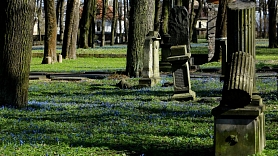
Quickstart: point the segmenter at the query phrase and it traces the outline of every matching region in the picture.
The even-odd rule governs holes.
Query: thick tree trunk
[[[277,38],[276,40],[277,31],[276,24],[277,24],[276,20],[277,12],[277,7],[276,0],[268,0],[269,19],[269,30],[268,34],[269,38],[269,48],[274,48],[278,47],[277,44]]]
[[[55,9],[55,0],[44,0],[45,14],[45,30],[44,49],[44,57],[42,61],[42,64],[47,64],[57,62],[56,48],[57,32],[56,14]],[[50,57],[51,62],[50,63],[48,57]]]
[[[67,4],[66,21],[64,37],[63,42],[62,51],[62,55],[64,59],[76,59],[76,51],[77,37],[79,21],[79,5],[80,1],[78,0],[68,0]]]
[[[80,22],[80,27],[79,25],[80,30],[79,47],[80,48],[88,48],[89,46],[88,42],[89,36],[89,31],[92,20],[90,19],[92,18],[91,13],[92,15],[93,0],[85,0],[84,3],[84,5],[82,15]]]
[[[118,5],[118,0],[114,0],[113,3],[113,17],[112,21],[111,36],[111,40],[110,44],[111,46],[114,45],[115,41],[116,26],[117,22],[118,10],[117,11]]]
[[[147,34],[150,30],[153,30],[154,12],[154,1],[152,0],[142,0],[138,1],[136,0],[132,0],[134,1],[130,1],[131,10],[130,11],[130,21],[129,32],[129,39],[127,53],[127,59],[126,70],[127,74],[131,77],[139,77],[142,72],[143,68],[143,47],[145,38]]]
[[[27,106],[28,102],[28,96],[29,78],[31,55],[33,36],[34,17],[35,5],[35,0],[2,0],[0,7],[0,21],[2,22],[0,26],[0,68],[0,105],[4,106],[6,105],[18,108]]]

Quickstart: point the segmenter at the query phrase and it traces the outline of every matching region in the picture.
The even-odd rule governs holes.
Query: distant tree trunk
[[[217,15],[216,26],[216,31],[215,38],[220,38],[227,37],[227,7],[229,0],[222,0],[220,1],[219,2],[218,11]],[[212,57],[211,61],[217,61],[221,60],[222,53],[222,49],[224,49],[220,43],[220,41],[219,40],[215,40],[215,50],[213,58]]]
[[[42,15],[42,0],[38,0],[37,3],[38,9],[37,14],[38,12],[38,23],[37,27],[39,35],[39,41],[42,41],[41,33],[41,29]]]
[[[160,18],[159,18],[161,14],[160,13],[161,9],[160,11],[161,5],[160,0],[155,0],[155,8],[154,23],[154,31],[159,31],[160,25]]]
[[[97,6],[97,0],[92,0],[92,11],[90,15],[91,17],[91,22],[89,34],[89,46],[93,48],[95,48],[95,21]]]
[[[35,4],[35,0],[2,0],[0,7],[0,21],[2,22],[0,26],[0,68],[0,106],[9,106],[19,108],[27,106],[28,102],[29,75],[32,50],[33,34],[34,20]]]
[[[191,1],[191,7],[189,8],[191,8],[190,12],[189,25],[189,32],[190,36],[189,34],[190,39],[189,39],[191,43],[192,39],[193,30],[194,24],[193,26],[195,16],[194,7],[194,1]]]
[[[47,64],[57,62],[56,46],[57,36],[57,26],[56,19],[55,4],[55,0],[44,0],[45,14],[45,30],[44,49],[44,57],[42,61],[42,64]],[[49,61],[47,58],[47,57],[51,57],[51,62],[47,62]]]
[[[119,13],[118,11],[119,15],[118,13],[119,17],[118,15],[119,27],[119,43],[122,43],[123,41],[123,33],[122,28],[123,30],[122,25],[122,21],[123,15],[121,9],[122,11],[122,5],[118,5],[118,7]]]
[[[116,30],[117,26],[116,28],[117,24],[117,20],[118,10],[117,11],[118,7],[118,0],[113,0],[113,17],[112,21],[111,34],[111,40],[110,44],[111,46],[114,45],[115,41],[115,35],[117,28]]]
[[[62,55],[64,59],[76,59],[76,51],[77,37],[79,21],[79,7],[80,1],[78,0],[68,0],[67,3],[66,22],[65,26],[65,30],[63,42],[62,51]]]
[[[106,14],[107,10],[108,0],[103,0],[102,16],[102,23],[101,38],[101,46],[103,47],[105,44],[105,30],[106,18]]]
[[[276,24],[277,24],[276,20],[277,12],[277,1],[275,0],[268,0],[269,19],[269,30],[268,34],[269,38],[269,48],[277,48],[277,38],[276,40],[277,31]]]
[[[125,43],[128,43],[128,25],[127,23],[128,11],[129,13],[128,8],[128,3],[129,5],[128,0],[124,0],[124,29],[125,39]]]
[[[57,24],[59,27],[59,38],[56,39],[59,41],[63,41],[64,29],[64,19],[65,3],[66,5],[65,0],[57,0],[56,14]]]
[[[192,41],[193,43],[197,43],[198,41],[197,31],[196,26],[198,20],[201,14],[203,7],[203,5],[204,1],[202,0],[198,0],[199,4],[198,9],[197,8],[196,13],[193,21],[192,32],[193,30],[192,37]]]
[[[79,44],[79,48],[85,48],[85,49],[89,47],[89,41],[88,43],[89,35],[89,31],[92,20],[92,16],[91,16],[93,8],[93,0],[84,0],[84,5],[82,15],[80,22],[79,29],[80,27],[80,33]]]
[[[161,16],[162,22],[160,30],[160,33],[162,37],[166,34],[168,33],[168,24],[169,14],[170,4],[170,0],[164,0],[163,3],[162,8],[162,12]]]
[[[266,0],[264,0],[263,15],[264,15],[263,18],[264,27],[263,28],[263,35],[262,33],[263,38],[267,38],[268,37],[267,33],[267,29],[266,29],[268,24],[267,19],[268,10],[267,9],[267,4]]]
[[[138,1],[136,0],[132,0],[131,2],[130,0],[131,11],[130,9],[130,14],[129,39],[127,51],[127,56],[126,71],[128,76],[133,77],[139,77],[142,72],[143,68],[143,47],[145,38],[147,34],[150,30],[153,30],[154,12],[154,5],[155,5],[153,0],[142,0]]]

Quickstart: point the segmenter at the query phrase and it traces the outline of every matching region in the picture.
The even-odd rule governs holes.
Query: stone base
[[[196,93],[194,91],[190,90],[188,91],[190,92],[185,93],[187,92],[183,93],[174,93],[173,97],[171,98],[174,100],[180,101],[184,101],[195,100],[196,98]]]
[[[217,107],[212,110],[212,114],[214,115],[214,140],[215,156],[226,155],[224,156],[245,155],[252,155],[257,153],[261,153],[265,146],[266,141],[265,136],[265,117],[264,113],[265,107],[261,102],[260,105],[255,106],[251,104],[243,108],[229,108],[221,105]]]
[[[171,72],[172,70],[171,71],[172,68],[171,63],[164,61],[160,61],[159,64],[159,70],[163,72]]]
[[[161,79],[159,78],[140,78],[139,81],[139,86],[153,87],[154,86],[158,83],[159,83]]]

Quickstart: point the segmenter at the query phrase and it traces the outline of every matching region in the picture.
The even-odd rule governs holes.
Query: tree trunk
[[[198,0],[199,4],[198,8],[196,12],[196,14],[194,18],[192,29],[193,33],[192,34],[192,41],[193,43],[197,43],[198,42],[198,38],[197,34],[196,25],[201,13],[202,9],[203,9],[203,5],[204,1],[202,0]]]
[[[169,12],[170,4],[170,0],[165,0],[163,1],[162,10],[162,14],[161,16],[162,22],[160,30],[160,33],[162,37],[166,34],[168,33],[168,28]]]
[[[91,22],[89,35],[89,39],[88,43],[89,41],[89,46],[93,48],[95,48],[95,41],[94,43],[95,39],[95,21],[97,6],[97,0],[91,0],[93,1],[92,4],[92,13],[90,14],[91,18]]]
[[[150,30],[153,30],[154,12],[154,1],[152,0],[144,0],[136,1],[138,0],[133,0],[129,2],[131,7],[130,14],[130,18],[129,35],[129,39],[127,51],[127,58],[126,71],[128,76],[133,77],[139,77],[142,72],[143,68],[143,47],[145,38],[147,34]]]
[[[189,8],[191,8],[190,12],[189,25],[189,35],[190,33],[189,37],[191,37],[189,39],[190,43],[192,39],[193,29],[194,25],[193,24],[195,16],[194,7],[194,1],[191,2],[191,7]]]
[[[107,10],[108,0],[103,0],[102,4],[103,2],[102,15],[102,23],[101,38],[101,46],[102,48],[105,44],[105,30],[106,18],[106,14]]]
[[[119,24],[119,43],[122,43],[123,42],[123,38],[122,23],[122,19],[123,15],[121,9],[122,11],[122,5],[118,5],[119,14],[118,18]]]
[[[216,39],[227,37],[227,7],[229,0],[222,0],[218,2],[220,3],[219,4],[218,11],[216,23],[216,33],[215,38],[218,38]],[[217,61],[221,60],[222,54],[222,50],[226,47],[222,47],[221,41],[219,40],[215,40],[215,50],[213,58],[212,57],[211,61]]]
[[[79,5],[80,1],[78,0],[68,0],[67,5],[66,20],[64,37],[63,42],[62,51],[62,55],[64,59],[76,59],[76,51],[77,37],[79,21]]]
[[[189,8],[190,0],[182,0],[182,5],[186,7],[187,10],[189,10]]]
[[[31,56],[32,52],[33,32],[34,20],[35,4],[35,0],[2,0],[0,7],[0,21],[2,22],[0,26],[0,68],[0,106],[9,106],[17,108],[23,107],[27,106],[28,102],[28,97],[29,77]]]
[[[57,30],[56,16],[55,9],[55,0],[44,0],[45,14],[45,30],[44,49],[44,57],[42,61],[42,64],[48,64],[52,63],[57,62],[56,48]],[[49,56],[51,59],[50,63],[48,58]]]
[[[42,15],[42,0],[38,0],[37,5],[38,9],[37,14],[38,12],[38,23],[37,27],[39,35],[39,41],[42,41],[41,32],[42,30],[41,29]]]
[[[57,0],[56,13],[57,24],[59,27],[59,37],[56,39],[59,41],[63,41],[64,29],[64,19],[65,3],[66,5],[65,0]]]
[[[160,18],[160,12],[161,10],[160,9],[161,5],[160,0],[155,0],[155,8],[154,23],[154,31],[159,31],[160,25],[160,21],[159,16]]]
[[[116,28],[117,20],[118,12],[117,8],[118,10],[118,0],[113,0],[113,17],[112,21],[111,36],[111,40],[110,45],[113,46],[115,42],[115,34],[117,29]]]
[[[93,0],[85,0],[84,3],[84,5],[82,15],[80,22],[80,27],[79,25],[80,30],[79,47],[80,48],[85,48],[85,49],[89,47],[88,41],[89,37],[89,31],[92,20],[91,21],[92,15],[91,17],[93,5]]]
[[[125,43],[128,43],[128,25],[127,23],[128,11],[129,13],[128,8],[128,3],[129,5],[128,0],[124,0],[124,25],[125,39]]]
[[[277,33],[276,34],[277,30],[276,25],[277,8],[276,0],[268,0],[268,4],[269,16],[269,30],[268,34],[269,38],[269,48],[277,48],[277,41],[276,37]]]

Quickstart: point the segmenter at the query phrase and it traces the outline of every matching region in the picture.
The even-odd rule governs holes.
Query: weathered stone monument
[[[150,31],[146,37],[144,45],[144,53],[143,68],[142,77],[143,78],[139,79],[139,85],[144,86],[149,86],[151,87],[158,83],[160,80],[159,61],[159,44],[160,36],[158,32],[154,31]]]
[[[190,77],[189,67],[188,60],[189,60],[191,55],[190,51],[189,32],[189,25],[188,12],[184,6],[175,6],[175,7],[171,9],[169,21],[169,36],[170,34],[169,42],[172,46],[171,47],[170,55],[167,59],[172,65],[172,70],[174,82],[174,94],[172,98],[175,100],[195,100],[196,95],[194,91],[191,90]]]
[[[228,4],[227,11],[227,31],[227,59],[222,98],[220,105],[213,109],[212,113],[214,116],[214,139],[215,155],[218,156],[223,155],[227,156],[242,155],[250,155],[261,152],[265,146],[265,116],[264,114],[265,106],[262,102],[262,98],[258,95],[256,95],[255,88],[255,22],[255,2],[248,2],[236,1]]]

